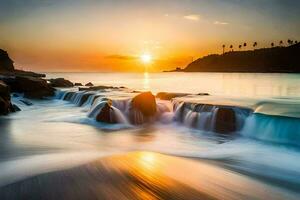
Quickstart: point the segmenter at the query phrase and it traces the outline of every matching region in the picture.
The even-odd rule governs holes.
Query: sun
[[[150,63],[152,60],[152,56],[150,54],[144,53],[146,54],[142,54],[140,57],[141,61],[144,63]]]

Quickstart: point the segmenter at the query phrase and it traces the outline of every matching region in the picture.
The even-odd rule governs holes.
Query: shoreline
[[[1,199],[90,199],[98,198],[105,199],[242,199],[251,199],[255,198],[274,199],[296,199],[295,194],[286,192],[278,188],[256,181],[256,180],[202,161],[172,156],[151,152],[138,151],[104,157],[92,162],[73,168],[41,174],[0,188],[0,195]]]

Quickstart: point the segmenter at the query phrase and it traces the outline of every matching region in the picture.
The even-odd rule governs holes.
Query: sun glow
[[[150,63],[152,60],[152,56],[149,54],[142,54],[140,57],[141,61],[144,63]]]

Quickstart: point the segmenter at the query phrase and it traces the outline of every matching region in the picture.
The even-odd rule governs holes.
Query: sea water
[[[300,101],[300,75],[282,74],[197,73],[118,74],[108,73],[49,73],[46,78],[57,77],[63,77],[72,81],[84,83],[91,82],[97,85],[123,86],[130,89],[98,91],[92,93],[83,104],[79,105],[83,92],[78,92],[76,88],[58,90],[55,97],[44,101],[32,100],[33,106],[28,106],[19,101],[19,97],[14,97],[12,101],[20,107],[23,111],[0,118],[0,185],[4,185],[33,175],[77,165],[93,160],[100,157],[118,153],[141,150],[146,151],[153,151],[173,155],[195,158],[212,161],[224,167],[237,172],[285,189],[291,192],[299,192],[300,184],[300,119],[298,118]],[[224,101],[238,102],[237,104],[248,105],[252,104],[257,106],[250,112],[237,111],[242,121],[237,132],[228,136],[214,133],[212,128],[205,129],[208,119],[213,119],[215,108],[201,113],[196,119],[196,114],[188,110],[184,111],[184,119],[182,123],[176,120],[176,106],[171,102],[158,100],[162,114],[154,123],[144,126],[134,126],[129,123],[126,116],[127,103],[134,95],[133,90],[150,90],[156,93],[162,91],[191,93],[195,94],[204,92],[211,94],[206,100],[218,99]],[[95,121],[95,117],[101,108],[101,100],[107,97],[114,99],[113,104],[114,111],[118,117],[118,124],[107,124]],[[71,90],[76,92],[68,101],[63,98]],[[191,126],[191,121],[197,119],[197,126]]]

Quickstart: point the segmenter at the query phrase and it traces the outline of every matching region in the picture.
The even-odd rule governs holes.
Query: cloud
[[[200,19],[200,15],[194,14],[190,14],[192,15],[187,15],[182,18],[193,21],[199,21]]]
[[[217,25],[228,25],[230,23],[218,21],[215,21],[214,24]]]
[[[104,57],[107,59],[122,60],[134,60],[138,58],[139,57],[134,56],[130,56],[124,55],[114,54],[116,55],[109,55]]]

